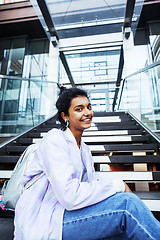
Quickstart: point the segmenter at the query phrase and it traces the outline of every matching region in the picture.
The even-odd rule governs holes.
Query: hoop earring
[[[69,122],[68,119],[65,119],[65,122],[66,126],[65,124],[66,128],[69,126]]]

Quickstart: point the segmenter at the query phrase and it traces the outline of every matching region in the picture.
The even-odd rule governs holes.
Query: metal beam
[[[45,29],[49,34],[50,40],[54,46],[55,47],[58,43],[59,37],[56,30],[51,14],[47,5],[47,4],[46,0],[36,0],[37,3],[40,10],[42,14],[42,16],[48,29],[47,30]],[[67,62],[65,56],[63,52],[60,52],[60,58],[64,67],[64,68],[72,86],[75,86],[75,84],[71,73]],[[48,37],[48,34],[47,35]]]
[[[120,57],[119,64],[118,73],[116,85],[118,88],[120,86],[123,69],[124,63],[123,47],[124,46],[121,46]]]
[[[135,4],[135,0],[127,0],[126,6],[125,17],[123,28],[123,31],[126,38],[128,39],[130,35],[132,20],[133,15],[134,11]],[[115,93],[113,102],[112,109],[114,111],[118,95],[120,85],[122,78],[121,80],[123,70],[124,62],[123,50],[123,46],[121,46],[120,56],[119,65],[118,73],[117,77]]]
[[[89,82],[75,83],[75,86],[79,86],[92,85],[101,85],[104,84],[102,85],[112,84],[116,84],[116,81],[102,81],[104,82],[98,81],[100,82]],[[64,85],[69,85],[69,83],[64,83]]]
[[[74,86],[75,88],[75,84],[71,73],[70,69],[66,60],[66,58],[63,52],[61,50],[60,52],[60,58],[64,67],[68,77],[73,88]]]
[[[126,6],[125,17],[123,29],[124,33],[126,38],[129,38],[130,34],[130,29],[132,21],[133,13],[134,13],[135,3],[136,0],[127,0]]]
[[[123,48],[123,46],[121,46],[120,56],[119,65],[117,78],[116,85],[115,93],[113,103],[112,109],[114,112],[114,110],[116,103],[118,95],[120,84],[122,79],[122,75],[124,63]]]
[[[58,34],[57,33],[52,19],[51,14],[47,5],[46,1],[44,0],[36,0],[38,5],[43,17],[46,24],[48,28],[47,30],[49,31],[51,37],[53,36],[57,36],[55,37],[59,40]]]
[[[2,79],[17,81],[22,81],[35,82],[35,83],[38,82],[44,83],[44,81],[42,80],[34,79],[30,78],[26,78],[14,76],[11,76],[0,74],[0,81],[1,79],[4,80]],[[53,83],[57,84],[57,82],[51,81],[47,81],[47,83]]]
[[[124,28],[127,27],[131,27],[133,12],[134,14],[135,0],[127,0],[126,8],[125,15]]]

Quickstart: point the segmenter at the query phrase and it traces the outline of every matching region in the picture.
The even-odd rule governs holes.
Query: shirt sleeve
[[[114,188],[116,192],[124,192],[125,190],[125,185],[122,179],[119,178],[115,179],[112,178],[112,180],[113,188]],[[93,179],[96,179],[95,168],[94,169],[94,164],[91,152],[88,146],[85,144],[86,147],[89,154],[89,156],[91,160],[90,160],[92,167],[92,171]]]
[[[89,182],[81,182],[76,172],[78,169],[75,170],[70,154],[68,150],[68,145],[65,139],[57,137],[49,137],[40,144],[35,153],[35,156],[38,162],[45,173],[52,186],[57,199],[64,208],[68,210],[74,210],[89,206],[99,202],[103,200],[116,193],[118,188],[114,182],[110,179],[103,181],[98,181],[94,179]]]
[[[123,179],[112,179],[113,186],[117,193],[118,192],[124,192],[125,190],[125,185],[123,181],[121,180]]]

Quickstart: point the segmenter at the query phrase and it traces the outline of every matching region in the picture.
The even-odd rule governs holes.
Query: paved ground
[[[0,218],[0,240],[13,240],[13,233],[14,229],[13,224],[13,219],[11,218]]]
[[[14,227],[13,223],[14,215],[12,212],[4,211],[0,210],[0,240],[13,240],[13,235]]]

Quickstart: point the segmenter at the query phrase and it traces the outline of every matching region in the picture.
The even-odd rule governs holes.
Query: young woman
[[[16,206],[15,215],[15,240],[79,240],[104,239],[146,239],[144,240],[152,239],[156,240],[160,239],[160,224],[154,217],[148,208],[143,204],[141,200],[132,193],[127,185],[121,180],[96,181],[92,157],[89,149],[82,139],[83,131],[91,126],[93,113],[89,99],[85,91],[75,88],[70,89],[63,89],[56,104],[58,111],[58,115],[62,130],[52,129],[40,142],[35,152],[35,160],[27,169],[24,176],[24,184],[28,182],[34,175],[43,171],[45,174],[27,190],[22,194]]]

